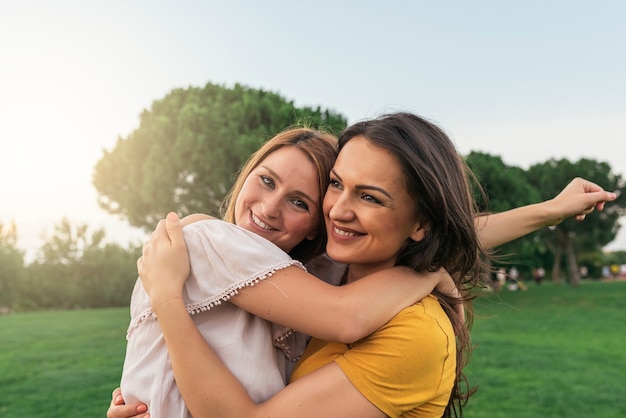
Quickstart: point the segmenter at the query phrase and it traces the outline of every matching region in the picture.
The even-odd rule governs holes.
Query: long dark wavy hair
[[[393,154],[398,162],[404,174],[407,190],[414,200],[416,214],[421,223],[428,225],[425,237],[419,241],[408,240],[399,255],[396,264],[411,267],[417,272],[434,271],[444,267],[453,278],[462,296],[460,300],[437,294],[452,323],[456,338],[457,373],[451,397],[445,412],[444,417],[462,416],[462,409],[475,389],[469,386],[463,370],[469,359],[471,348],[469,331],[472,323],[473,311],[470,302],[482,282],[483,260],[474,221],[477,211],[471,188],[476,180],[448,136],[438,126],[416,115],[407,113],[395,113],[381,116],[375,119],[356,123],[344,130],[339,138],[339,151],[351,138],[362,136],[373,144]],[[465,322],[452,308],[459,303],[464,303],[466,315]]]

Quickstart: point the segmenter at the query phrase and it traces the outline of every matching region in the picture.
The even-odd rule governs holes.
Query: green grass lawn
[[[626,417],[626,405],[624,401],[626,373],[626,282],[601,283],[587,282],[576,288],[563,285],[557,286],[550,283],[539,286],[530,285],[527,292],[504,292],[479,299],[476,303],[477,317],[472,333],[475,348],[468,371],[471,382],[480,386],[478,392],[470,401],[467,411],[468,418],[487,417],[491,418],[504,417]]]
[[[606,283],[587,282],[576,288],[546,284],[539,287],[531,285],[528,291],[490,294],[480,298],[476,303],[477,316],[472,333],[475,349],[467,373],[471,382],[480,386],[476,395],[470,400],[465,416],[469,418],[486,417],[626,417],[626,403],[622,398],[626,376],[626,282]],[[125,349],[125,333],[128,322],[128,308],[79,311],[62,311],[15,314],[0,317],[0,418],[104,417],[109,403],[111,390],[118,385]]]
[[[2,418],[104,417],[111,398],[111,391],[118,385],[125,352],[125,333],[129,319],[128,308],[75,311],[50,311],[0,316],[0,414]]]

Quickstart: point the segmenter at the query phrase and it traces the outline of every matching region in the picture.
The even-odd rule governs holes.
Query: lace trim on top
[[[306,340],[303,340],[304,345],[298,345],[296,340],[298,336],[295,330],[280,326],[280,329],[274,330],[277,331],[273,336],[273,342],[274,346],[280,349],[284,354],[286,359],[291,362],[297,362],[300,358],[306,345]],[[299,351],[293,354],[292,347]],[[303,334],[301,338],[306,338]]]
[[[226,302],[232,297],[236,295],[240,289],[249,286],[253,286],[260,281],[272,276],[277,271],[292,266],[297,266],[306,270],[302,263],[296,260],[289,260],[291,261],[281,263],[270,268],[231,286],[225,289],[217,295],[211,296],[200,302],[186,304],[186,310],[191,315],[207,311],[216,306],[220,306],[222,302]],[[156,316],[151,307],[146,309],[136,318],[131,323],[127,331],[126,338],[128,340],[133,332],[137,329],[142,322],[149,318],[156,319]],[[277,342],[287,339],[289,335],[294,332],[290,328],[282,327],[286,330],[273,338]],[[287,358],[291,359],[289,354],[285,352]],[[289,351],[286,346],[283,350]]]

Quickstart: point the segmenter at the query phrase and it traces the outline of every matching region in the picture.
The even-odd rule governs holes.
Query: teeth
[[[358,235],[356,233],[348,232],[343,230],[337,229],[339,228],[334,227],[334,231],[337,235],[349,237]]]
[[[270,230],[274,229],[269,225],[260,220],[260,219],[253,214],[251,215],[252,219],[255,224],[263,229]]]

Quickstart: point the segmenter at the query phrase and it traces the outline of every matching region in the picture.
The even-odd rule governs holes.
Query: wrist
[[[163,298],[159,300],[154,301],[151,303],[153,312],[159,317],[159,312],[163,312],[169,307],[181,305],[184,306],[184,300],[182,296],[173,296],[168,298]]]
[[[562,222],[565,217],[562,210],[559,209],[558,202],[553,199],[537,204],[541,207],[541,219],[543,219],[542,226],[547,227],[554,226]]]

